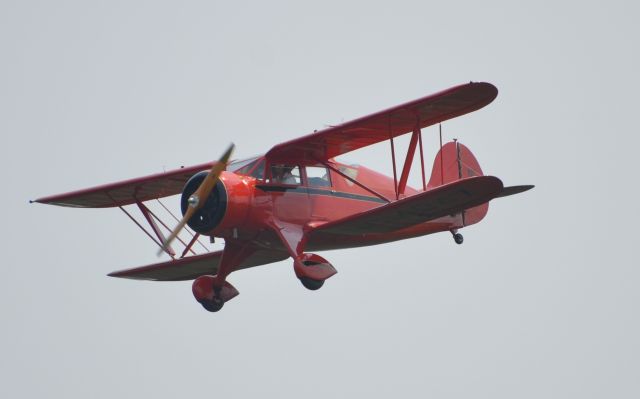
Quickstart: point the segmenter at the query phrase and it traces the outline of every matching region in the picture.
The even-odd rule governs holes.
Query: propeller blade
[[[233,142],[218,161],[214,164],[205,178],[196,191],[188,198],[188,207],[182,219],[164,242],[158,252],[158,256],[165,252],[171,243],[178,235],[196,211],[200,209],[205,203],[218,180],[221,173],[226,167],[234,148]]]
[[[219,177],[220,173],[224,170],[233,150],[234,146],[232,143],[217,163],[213,165],[207,176],[189,200],[189,206],[191,207],[193,202],[195,202],[195,209],[198,210],[203,206],[216,183]]]

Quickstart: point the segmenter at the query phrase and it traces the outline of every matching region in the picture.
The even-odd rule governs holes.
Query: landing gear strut
[[[464,242],[464,238],[462,234],[461,234],[456,231],[452,231],[453,238],[456,244],[461,244]]]

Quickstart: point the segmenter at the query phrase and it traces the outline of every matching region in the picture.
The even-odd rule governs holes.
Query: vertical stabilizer
[[[430,179],[427,188],[427,190],[462,179],[477,176],[483,176],[482,170],[477,160],[471,151],[464,145],[456,141],[452,141],[444,145],[435,158]],[[488,203],[487,203],[463,211],[463,225],[466,226],[480,222],[486,215],[488,210]]]
[[[445,144],[436,156],[434,162],[430,179],[428,184],[428,188],[432,188],[464,178],[483,175],[482,170],[477,160],[471,151],[464,145],[456,141]]]

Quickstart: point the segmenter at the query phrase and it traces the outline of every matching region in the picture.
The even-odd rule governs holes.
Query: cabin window
[[[340,166],[339,168],[340,172],[341,172],[350,178],[351,179],[345,179],[345,181],[349,186],[353,186],[354,184],[352,180],[357,180],[358,174],[358,165],[354,165],[350,166]]]
[[[300,170],[298,166],[277,164],[271,166],[271,182],[281,184],[300,185],[301,183]]]
[[[326,167],[320,166],[307,166],[306,169],[307,182],[308,186],[317,187],[330,187],[331,185],[329,171]]]

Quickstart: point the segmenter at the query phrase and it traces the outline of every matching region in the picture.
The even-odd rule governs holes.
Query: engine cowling
[[[252,188],[245,179],[231,172],[223,171],[205,203],[191,218],[187,223],[195,232],[205,235],[217,235],[225,230],[240,227],[245,223],[249,212],[252,193]],[[183,216],[188,208],[188,198],[197,190],[209,172],[204,171],[198,173],[191,177],[184,187],[181,198],[181,209]]]

